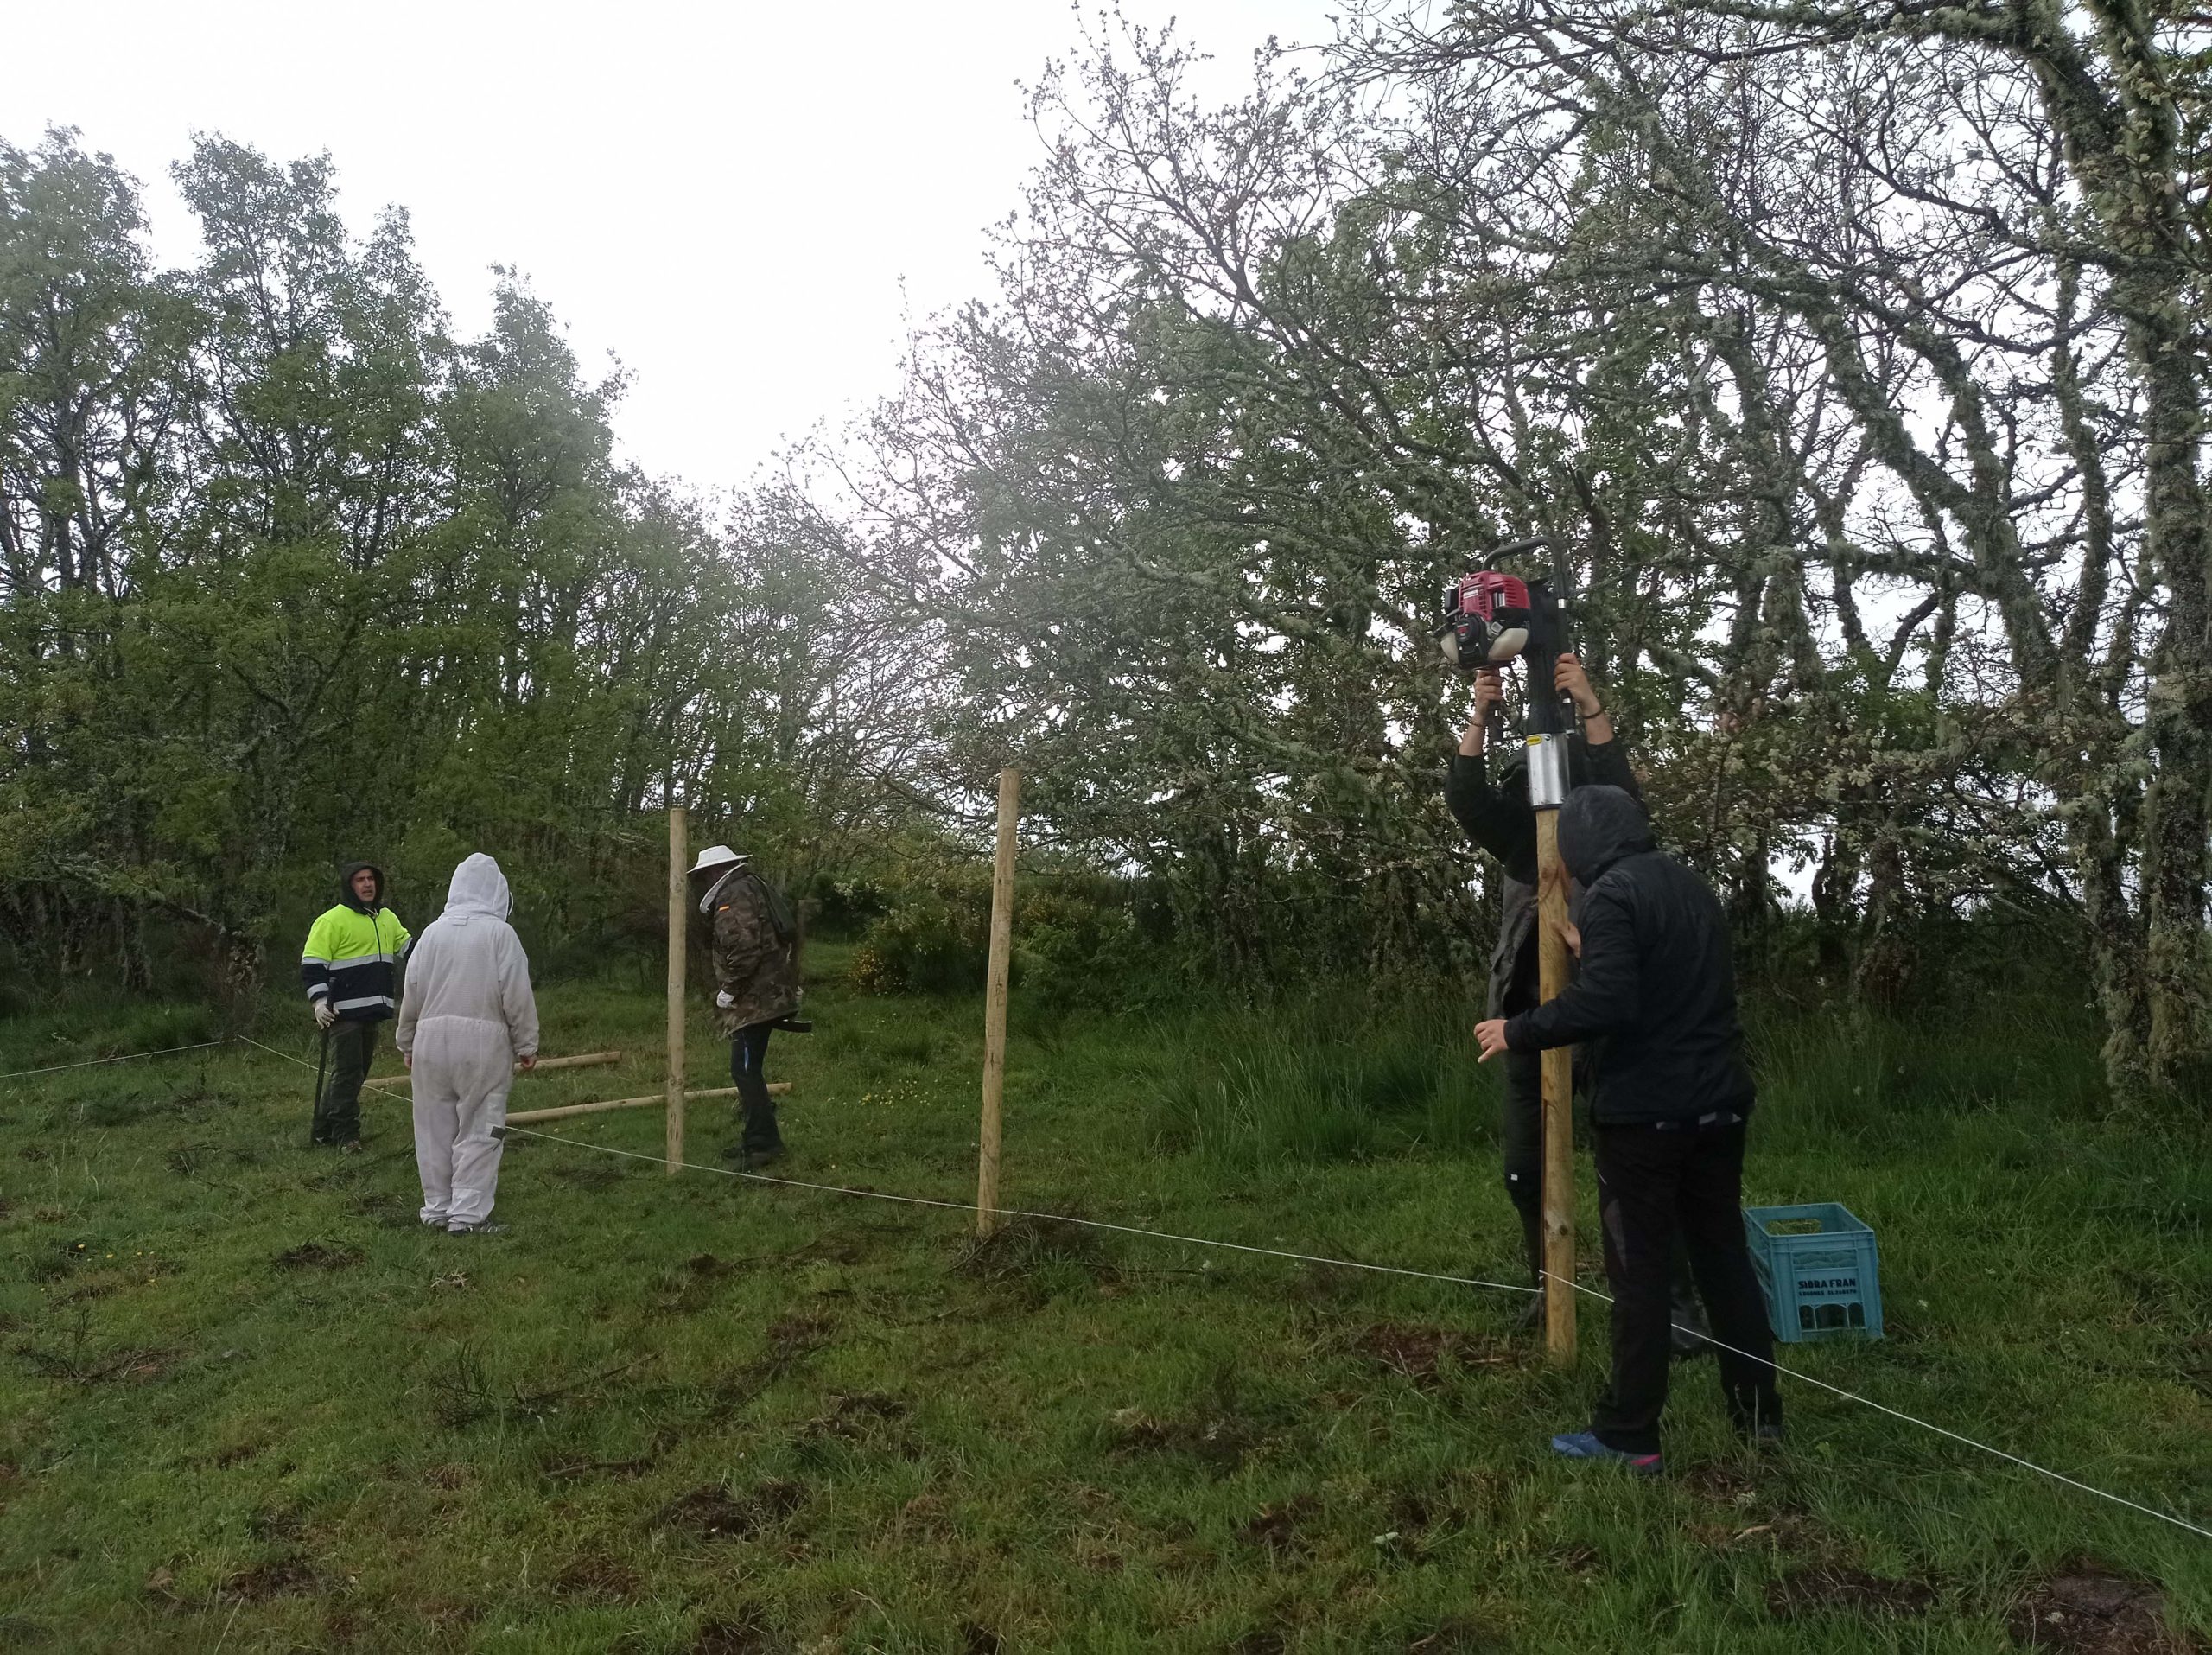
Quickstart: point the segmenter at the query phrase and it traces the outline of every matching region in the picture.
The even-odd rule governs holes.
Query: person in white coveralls
[[[414,941],[397,1022],[396,1044],[413,1074],[413,1113],[419,1174],[423,1192],[421,1223],[455,1234],[497,1232],[505,1227],[492,1222],[507,1100],[514,1072],[535,1067],[540,1028],[524,951],[507,920],[512,900],[507,882],[492,856],[474,852],[454,869],[443,913]]]

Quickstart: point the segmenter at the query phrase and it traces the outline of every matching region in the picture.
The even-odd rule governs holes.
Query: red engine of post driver
[[[1465,670],[1501,664],[1521,653],[1529,641],[1532,608],[1528,587],[1522,580],[1490,570],[1465,575],[1446,594],[1447,625],[1440,641],[1446,661]]]

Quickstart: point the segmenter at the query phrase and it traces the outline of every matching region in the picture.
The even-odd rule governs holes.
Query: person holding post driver
[[[1642,804],[1624,789],[1599,784],[1571,792],[1559,814],[1559,848],[1567,872],[1584,887],[1565,939],[1580,962],[1575,981],[1554,1000],[1477,1025],[1482,1061],[1512,1058],[1576,1042],[1594,1045],[1592,1114],[1606,1275],[1613,1295],[1611,1378],[1587,1430],[1554,1437],[1554,1449],[1566,1457],[1614,1460],[1644,1475],[1661,1470],[1660,1421],[1669,1388],[1670,1264],[1681,1246],[1713,1327],[1725,1404],[1737,1428],[1755,1441],[1778,1440],[1783,1425],[1766,1308],[1748,1252],[1740,1207],[1745,1135],[1756,1090],[1742,1058],[1729,930],[1718,896],[1692,869],[1656,849]]]

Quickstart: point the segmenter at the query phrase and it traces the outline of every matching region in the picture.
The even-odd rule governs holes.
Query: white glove
[[[314,1004],[314,1017],[319,1027],[326,1032],[337,1022],[337,1015],[327,996],[317,997]]]
[[[726,1009],[734,1008],[735,1003],[727,990],[721,990],[716,994],[715,1003],[718,1008]]]

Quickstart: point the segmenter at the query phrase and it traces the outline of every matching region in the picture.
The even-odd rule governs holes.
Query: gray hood
[[[511,888],[493,858],[483,853],[473,853],[454,869],[442,920],[456,926],[463,926],[477,917],[505,920],[512,909]]]
[[[1562,806],[1558,824],[1560,856],[1568,874],[1586,888],[1615,864],[1628,856],[1656,849],[1649,819],[1642,805],[1624,790],[1612,786],[1599,785],[1573,789]]]

